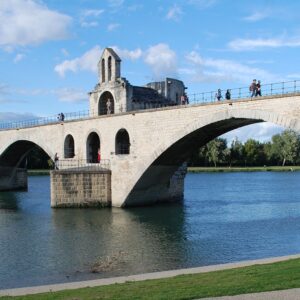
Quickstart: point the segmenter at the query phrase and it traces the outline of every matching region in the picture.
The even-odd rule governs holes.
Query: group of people
[[[221,89],[218,89],[218,90],[215,95],[215,97],[217,101],[221,101],[222,97],[223,98]],[[230,89],[227,89],[226,93],[225,94],[225,98],[226,100],[230,100],[231,98],[231,94]]]
[[[184,105],[189,104],[189,99],[186,93],[184,93],[181,97],[180,101],[181,105]]]
[[[256,79],[253,79],[253,80],[250,86],[249,85],[249,89],[251,97],[251,98],[253,97],[262,96],[261,89],[261,82],[260,80],[256,81]],[[215,99],[218,101],[221,101],[222,97],[223,98],[221,89],[218,89],[215,95]],[[230,89],[227,89],[225,96],[226,101],[231,99],[231,93]]]
[[[58,121],[62,121],[63,122],[65,118],[65,116],[62,112],[60,113],[59,113],[57,117]]]
[[[256,79],[253,79],[253,80],[250,86],[249,85],[249,90],[251,94],[251,98],[253,97],[262,96],[261,91],[261,83],[259,79],[256,83]]]

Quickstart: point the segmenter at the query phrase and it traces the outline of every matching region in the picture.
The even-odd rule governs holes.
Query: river
[[[214,264],[300,253],[300,172],[241,172],[237,173],[209,173],[187,174],[185,182],[185,198],[183,202],[156,206],[126,209],[111,208],[99,209],[50,209],[50,189],[48,176],[37,176],[29,177],[29,192],[16,192],[0,193],[0,288],[9,288],[92,279]]]

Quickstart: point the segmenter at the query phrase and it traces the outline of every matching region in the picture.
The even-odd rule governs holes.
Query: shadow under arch
[[[196,129],[178,139],[170,146],[165,149],[161,154],[156,157],[139,178],[126,199],[123,206],[135,206],[152,204],[158,202],[166,202],[173,199],[163,199],[147,198],[147,195],[151,196],[155,195],[155,189],[157,194],[161,196],[160,189],[168,189],[170,185],[170,179],[183,163],[187,161],[191,156],[195,148],[199,148],[220,135],[241,127],[265,121],[261,119],[236,118],[232,117],[227,119],[217,121]]]
[[[36,148],[40,150],[50,158],[51,158],[51,153],[48,153],[47,151],[37,144],[31,141],[25,140],[18,140],[8,146],[3,152],[0,156],[0,167],[20,167],[24,160],[30,152]]]

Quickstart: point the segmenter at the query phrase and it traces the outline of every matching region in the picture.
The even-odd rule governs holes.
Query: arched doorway
[[[120,129],[117,133],[116,135],[115,144],[115,152],[117,155],[121,154],[121,155],[130,153],[130,141],[128,132],[124,129]]]
[[[93,132],[91,133],[90,133],[87,139],[87,147],[86,152],[87,158],[87,162],[93,163],[97,163],[98,161],[97,157],[98,155],[98,150],[100,147],[100,139],[97,133]]]
[[[102,115],[113,114],[114,112],[114,100],[113,96],[110,92],[106,91],[100,97],[98,105],[98,115]]]
[[[75,154],[74,148],[75,150],[74,144],[74,140],[73,136],[69,134],[69,135],[66,136],[64,144],[64,158],[72,158],[76,155]]]

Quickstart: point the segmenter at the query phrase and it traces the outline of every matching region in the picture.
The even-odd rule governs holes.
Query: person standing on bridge
[[[230,100],[231,98],[231,94],[229,89],[227,89],[225,96],[226,100]]]
[[[255,96],[258,97],[256,96],[261,96],[261,83],[259,79],[258,82],[256,86],[256,92]]]
[[[219,101],[223,98],[222,95],[221,89],[218,89],[217,93],[215,94],[215,98]]]
[[[97,158],[97,162],[100,163],[101,159],[101,155],[100,148],[98,148]]]
[[[256,96],[257,87],[256,80],[257,79],[253,79],[253,82],[251,84],[249,88],[249,90],[251,94],[251,98],[254,98],[252,97]]]
[[[58,164],[59,158],[57,153],[55,153],[54,160],[54,169],[57,170],[58,170]]]

